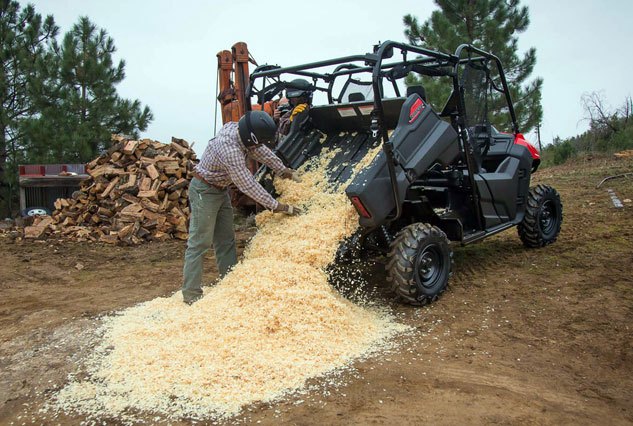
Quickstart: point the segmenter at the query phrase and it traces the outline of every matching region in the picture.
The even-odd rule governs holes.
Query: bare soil
[[[475,245],[455,248],[455,271],[448,290],[437,303],[418,309],[391,303],[381,263],[365,265],[364,274],[369,281],[373,299],[390,305],[400,320],[418,331],[390,353],[355,363],[352,370],[344,373],[336,387],[315,379],[315,390],[273,405],[262,404],[247,408],[243,415],[228,423],[295,424],[422,424],[633,424],[633,204],[629,200],[622,209],[615,209],[606,190],[611,187],[622,201],[633,199],[632,180],[613,180],[597,190],[595,186],[604,176],[633,171],[633,159],[592,158],[537,172],[533,183],[547,183],[557,187],[564,203],[564,224],[557,243],[534,251],[523,247],[514,229]],[[176,291],[180,287],[184,242],[153,243],[134,248],[52,241],[16,241],[0,233],[0,424],[79,424],[83,417],[40,412],[50,394],[61,387],[99,337],[94,333],[103,315]],[[210,283],[218,275],[210,255],[206,275]],[[238,236],[242,248],[253,231],[243,227]],[[117,419],[102,419],[112,425]]]

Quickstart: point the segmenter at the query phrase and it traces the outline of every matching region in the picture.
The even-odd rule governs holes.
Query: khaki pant
[[[215,188],[210,186],[194,177],[190,183],[188,193],[191,212],[189,230],[189,236],[184,260],[182,293],[185,302],[192,302],[203,296],[201,287],[204,255],[213,246],[220,277],[224,276],[237,261],[234,230],[233,225],[233,212],[228,191]]]

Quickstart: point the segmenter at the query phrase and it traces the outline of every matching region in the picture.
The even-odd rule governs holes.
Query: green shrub
[[[609,154],[628,149],[633,149],[633,121],[621,117],[616,119],[615,123],[617,126],[613,129],[608,129],[603,127],[593,126],[587,131],[580,135],[563,140],[559,138],[555,138],[554,142],[544,148],[541,154],[542,162],[542,167],[562,164],[571,158],[583,155],[598,153],[604,153]]]

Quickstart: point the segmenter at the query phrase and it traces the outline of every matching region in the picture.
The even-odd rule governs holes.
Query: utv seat
[[[489,130],[487,125],[476,125],[468,130],[473,150],[475,162],[480,173],[487,173],[486,169],[483,167],[484,161],[493,142],[492,139],[492,130]]]
[[[315,128],[324,133],[328,133],[344,131],[369,131],[371,122],[370,113],[373,106],[373,101],[366,101],[351,102],[344,104],[318,105],[310,109],[310,115],[311,121]],[[384,123],[387,129],[394,129],[397,124],[401,108],[406,98],[398,97],[400,98],[385,98],[382,102],[384,117]]]
[[[425,89],[422,85],[411,85],[413,86],[408,86],[406,91],[406,95],[407,99],[410,95],[414,94],[418,94],[422,100],[426,103],[428,103]]]
[[[350,93],[348,97],[348,102],[358,102],[365,101],[366,98],[365,97],[362,93],[356,92],[352,93]]]

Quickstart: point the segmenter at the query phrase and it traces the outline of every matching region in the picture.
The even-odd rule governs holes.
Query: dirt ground
[[[612,180],[599,189],[594,188],[604,176],[633,171],[633,160],[592,159],[540,171],[535,176],[534,183],[550,183],[558,189],[564,203],[564,223],[558,242],[540,250],[525,250],[513,229],[478,244],[455,248],[455,271],[446,294],[434,305],[415,309],[390,302],[381,264],[368,265],[365,272],[377,300],[391,305],[399,320],[418,329],[416,334],[390,353],[354,364],[352,371],[343,374],[337,387],[317,383],[314,391],[276,404],[251,406],[229,423],[292,424],[511,424],[633,424],[633,203],[628,201],[623,209],[615,209],[605,188],[612,188],[622,201],[633,199],[632,180]],[[62,386],[94,343],[100,316],[177,290],[180,285],[184,242],[156,243],[134,248],[52,241],[18,242],[0,234],[0,424],[79,424],[80,417],[39,412],[49,395]],[[217,272],[209,260],[207,276],[211,281]],[[251,231],[239,232],[242,248]],[[102,419],[109,424],[117,423],[116,419]]]

